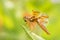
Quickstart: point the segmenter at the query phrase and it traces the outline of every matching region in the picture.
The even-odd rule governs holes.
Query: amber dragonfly
[[[43,14],[42,15],[38,15],[41,13],[38,11],[34,10],[33,9],[32,14],[26,13],[24,14],[23,18],[25,22],[29,25],[31,31],[32,31],[36,28],[35,27],[37,23],[43,31],[44,30],[47,34],[50,34],[46,27],[45,27],[44,23],[47,23],[48,22],[44,19],[48,19],[48,16]]]

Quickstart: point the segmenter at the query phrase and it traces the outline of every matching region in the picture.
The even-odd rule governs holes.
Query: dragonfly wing
[[[41,22],[38,18],[37,23],[42,29],[43,30],[48,34],[50,34],[46,27],[44,26],[43,22]]]
[[[28,26],[29,26],[31,31],[33,31],[35,28],[36,23],[34,22],[27,21]]]

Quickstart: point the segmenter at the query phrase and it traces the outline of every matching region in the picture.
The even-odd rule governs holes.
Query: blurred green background
[[[43,31],[41,29],[41,33],[40,30],[34,32],[36,33],[36,34],[47,40],[60,40],[60,0],[0,0],[0,40],[33,40],[32,34],[31,36],[30,33],[29,33],[25,23],[22,16],[23,16],[23,13],[27,11],[27,12],[31,13],[33,9],[34,10],[37,10],[47,14],[49,17],[49,24],[47,26],[48,31],[49,30],[51,34],[49,35],[48,35]],[[23,26],[22,27],[22,25],[23,25]],[[39,27],[39,29],[40,29],[40,28]]]

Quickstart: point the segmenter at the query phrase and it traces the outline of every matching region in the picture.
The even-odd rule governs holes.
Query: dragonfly
[[[48,23],[49,22],[45,20],[49,18],[48,16],[43,14],[42,15],[38,15],[41,13],[38,11],[34,10],[33,9],[32,14],[26,13],[24,14],[23,18],[25,22],[29,25],[31,31],[33,31],[35,28],[36,24],[38,24],[40,28],[46,32],[47,34],[51,34],[50,33],[44,24],[44,23]]]

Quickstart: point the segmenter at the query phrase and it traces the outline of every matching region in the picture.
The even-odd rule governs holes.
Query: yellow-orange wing
[[[46,16],[41,16],[40,19],[37,20],[37,23],[42,29],[43,30],[48,34],[50,34],[46,27],[45,28],[44,22],[45,20],[44,19],[48,17]]]
[[[25,18],[24,19],[29,27],[31,31],[33,31],[35,26],[36,22],[31,22],[28,20],[31,16],[32,18],[32,15],[27,13],[26,14],[25,12],[24,17],[27,17]]]

